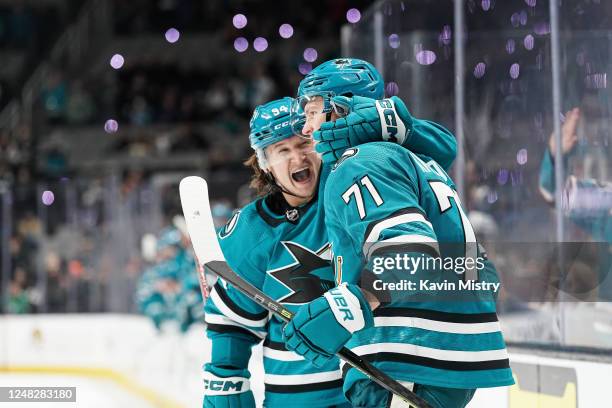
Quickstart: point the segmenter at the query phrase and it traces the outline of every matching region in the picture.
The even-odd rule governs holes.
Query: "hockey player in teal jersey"
[[[293,311],[320,296],[335,285],[321,196],[332,165],[323,163],[314,151],[311,139],[294,135],[289,124],[289,110],[292,99],[286,98],[258,107],[252,116],[250,142],[256,153],[249,161],[255,172],[254,184],[266,193],[237,212],[219,232],[218,238],[229,265],[244,278]],[[338,359],[334,357],[316,367],[304,357],[286,349],[282,337],[283,323],[220,279],[214,286],[206,303],[207,336],[212,340],[211,362],[205,365],[205,407],[250,407],[254,405],[247,368],[252,346],[263,340],[265,399],[265,406],[325,407],[346,405]],[[322,69],[329,68],[328,76],[338,79],[329,86],[338,94],[369,95],[377,99],[383,98],[383,84],[379,74],[369,63],[354,59],[353,65],[321,65]],[[405,144],[425,149],[438,161],[450,164],[455,156],[454,136],[441,128],[414,131]],[[371,140],[382,140],[381,131],[370,136]],[[345,73],[353,76],[349,82],[343,79]]]
[[[463,210],[452,181],[440,165],[422,152],[413,152],[391,143],[367,143],[354,148],[341,147],[345,141],[355,138],[374,123],[370,118],[398,114],[387,110],[390,103],[373,103],[361,98],[358,109],[334,123],[327,123],[317,131],[327,105],[342,104],[355,108],[338,97],[311,93],[301,107],[306,117],[304,132],[313,135],[320,144],[336,145],[335,155],[345,151],[328,176],[324,196],[326,220],[339,286],[301,308],[284,329],[286,347],[321,365],[344,345],[398,380],[412,383],[415,392],[436,407],[464,407],[472,398],[476,388],[504,386],[514,384],[507,353],[495,309],[496,289],[499,283],[494,267],[475,243],[475,235]],[[369,380],[356,370],[343,365],[344,391],[354,407],[388,407],[391,402],[390,393]],[[444,259],[473,259],[472,267],[447,270],[425,260]],[[408,272],[393,261],[399,258],[421,259],[421,264]],[[482,291],[466,289],[458,293],[459,282],[488,283]],[[448,292],[419,286],[421,282],[444,284]],[[412,282],[413,289],[382,285]],[[396,117],[381,123],[383,127],[395,121]],[[430,271],[423,265],[434,265]]]
[[[201,308],[197,311],[197,305],[201,305],[201,296],[199,290],[199,285],[193,278],[193,270],[195,266],[195,261],[181,241],[181,233],[176,227],[167,227],[162,230],[157,241],[157,262],[144,271],[138,282],[136,294],[136,301],[141,312],[150,318],[159,330],[163,322],[170,320],[178,320],[182,332],[186,331],[192,323],[196,321],[201,314]]]

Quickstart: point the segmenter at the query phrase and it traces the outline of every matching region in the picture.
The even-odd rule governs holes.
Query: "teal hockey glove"
[[[347,148],[370,142],[381,141],[387,141],[402,144],[408,139],[412,130],[413,118],[404,103],[396,96],[387,99],[375,100],[370,98],[357,96],[350,98],[342,96],[332,97],[331,103],[337,112],[348,114],[334,122],[326,122],[322,124],[319,130],[313,133],[313,137],[317,142],[316,151],[322,155],[323,162],[335,162]]]
[[[294,317],[285,327],[283,333],[287,349],[292,350],[301,355],[318,367],[322,366],[336,353],[342,348],[355,332],[368,328],[373,326],[373,316],[369,305],[358,286],[350,284],[343,284],[335,288],[331,289],[322,296],[307,304],[300,307]]]
[[[365,379],[356,381],[346,393],[346,397],[354,408],[366,408],[364,407],[372,408],[376,407],[385,408],[390,405],[388,401],[392,398],[392,394],[377,384],[369,380]]]
[[[204,395],[203,408],[255,408],[255,403],[253,394],[250,388],[249,379],[250,375],[246,369],[229,368],[225,368],[206,363],[204,370],[203,378],[204,384]]]

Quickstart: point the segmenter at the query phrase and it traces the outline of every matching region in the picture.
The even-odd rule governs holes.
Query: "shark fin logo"
[[[335,286],[332,275],[330,252],[330,245],[327,244],[319,250],[314,252],[309,249],[291,241],[283,241],[282,244],[295,261],[289,265],[267,272],[292,292],[279,299],[279,301],[288,304],[301,304],[309,302],[321,296],[328,290]],[[329,280],[323,279],[314,273],[314,272],[322,268],[328,268],[330,276]]]

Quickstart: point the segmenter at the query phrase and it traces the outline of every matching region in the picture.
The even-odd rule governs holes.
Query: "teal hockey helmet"
[[[294,101],[291,110],[291,124],[294,132],[301,132],[305,119],[304,109],[307,104],[319,98],[323,99],[320,113],[330,113],[334,108],[330,100],[335,96],[359,96],[380,99],[384,98],[384,82],[381,75],[373,65],[364,60],[352,58],[341,58],[324,62],[315,68],[299,83],[298,96]],[[338,116],[344,116],[346,112],[337,112]]]
[[[331,93],[337,96],[359,96],[380,99],[384,98],[384,82],[381,75],[373,65],[366,61],[360,59],[348,58],[341,58],[324,62],[315,68],[300,82],[298,90],[298,97],[308,95]]]
[[[289,121],[290,111],[293,100],[290,96],[276,100],[257,106],[250,121],[250,131],[249,138],[251,147],[255,150],[264,149],[268,146],[293,136]]]
[[[267,163],[265,155],[265,148],[276,143],[289,138],[295,135],[290,122],[290,112],[294,99],[290,97],[285,97],[256,107],[250,122],[250,131],[249,138],[251,147],[256,152],[260,167],[267,168]]]

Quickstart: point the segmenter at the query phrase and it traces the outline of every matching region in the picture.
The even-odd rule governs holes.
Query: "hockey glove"
[[[404,401],[379,385],[368,379],[358,380],[346,392],[346,396],[353,408],[412,408],[412,405]],[[414,390],[414,384],[402,381],[399,382],[413,392]],[[419,392],[417,395],[421,396]],[[434,405],[431,406],[440,406]]]
[[[224,368],[207,363],[205,366],[203,377],[204,385],[204,395],[203,408],[255,408],[255,403],[253,394],[250,388],[249,377],[250,375],[246,369],[228,368]]]
[[[285,327],[283,332],[287,349],[303,356],[317,367],[321,367],[331,359],[347,342],[355,332],[374,326],[371,308],[357,285],[343,284],[330,290],[320,297],[311,302],[300,307],[294,317]]]
[[[342,96],[335,96],[331,102],[337,112],[344,112],[348,113],[345,117],[338,119],[334,122],[326,122],[322,124],[319,130],[313,133],[313,137],[317,142],[316,151],[322,155],[323,161],[327,163],[336,161],[347,148],[370,142],[381,141],[387,141],[402,144],[409,138],[412,128],[413,118],[404,103],[398,97],[394,96],[388,99],[376,100],[370,98],[357,96],[350,98]]]

